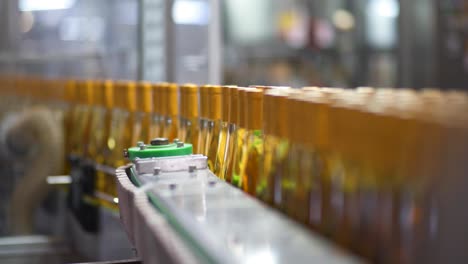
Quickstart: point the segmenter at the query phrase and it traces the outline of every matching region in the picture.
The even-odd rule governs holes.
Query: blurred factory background
[[[8,0],[1,3],[1,18],[0,65],[2,70],[62,77],[69,76],[201,82],[247,84],[255,83],[296,86],[316,85],[349,87],[362,86],[389,87],[416,87],[465,88],[467,83],[466,2],[453,0],[432,1],[388,0],[336,0],[324,1],[316,0],[202,1],[124,0],[120,1],[60,0],[52,1]]]
[[[349,88],[361,86],[453,89],[468,90],[468,1],[458,0],[196,0],[2,0],[0,6],[0,76],[19,75],[59,79],[103,79],[205,84],[266,85],[301,87],[312,86]],[[38,159],[23,158],[21,151],[27,147],[19,143],[19,152],[13,155],[4,150],[3,131],[18,116],[10,115],[19,106],[12,102],[2,102],[0,116],[0,237],[0,263],[55,263],[89,261],[121,260],[138,261],[133,248],[121,226],[118,211],[114,208],[105,208],[99,211],[69,211],[70,198],[65,186],[71,182],[62,174],[49,180],[45,195],[31,193],[31,197],[47,197],[36,205],[29,205],[17,214],[30,219],[30,228],[17,232],[9,228],[10,207],[23,206],[13,203],[24,176],[35,173],[28,170],[61,163],[65,156],[58,149],[53,156],[46,149]],[[84,217],[98,215],[99,232],[94,232],[92,224],[83,229]],[[63,139],[51,132],[50,138],[29,138],[27,142],[42,139],[46,142],[55,142]],[[58,129],[51,125],[42,129]]]

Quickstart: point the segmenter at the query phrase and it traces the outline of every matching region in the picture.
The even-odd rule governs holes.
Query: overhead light
[[[381,17],[390,18],[394,18],[398,17],[399,13],[399,4],[397,0],[372,0],[368,5],[367,12],[371,14],[374,14]]]
[[[354,28],[355,24],[355,20],[353,15],[348,11],[346,10],[340,9],[334,12],[332,20],[336,28],[343,31],[348,31]]]
[[[204,1],[184,0],[178,0],[173,4],[172,11],[172,17],[175,24],[196,25],[204,25],[208,24],[210,16],[210,8],[208,3]]]
[[[41,11],[52,10],[69,9],[75,4],[76,0],[19,0],[19,10],[22,11]]]

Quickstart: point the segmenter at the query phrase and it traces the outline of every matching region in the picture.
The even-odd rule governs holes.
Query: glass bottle
[[[215,161],[217,156],[218,150],[218,146],[220,142],[220,136],[222,125],[222,97],[221,92],[222,88],[219,86],[212,85],[208,90],[209,114],[207,124],[207,143],[206,148],[208,151],[207,155],[208,159],[208,166],[211,171],[216,172]]]
[[[163,135],[170,140],[170,142],[177,138],[178,134],[179,120],[179,103],[178,105],[179,89],[176,83],[168,83],[164,90],[165,92],[165,99],[163,104],[166,108],[166,114],[165,119],[164,130]]]
[[[134,113],[136,110],[136,83],[131,81],[119,81],[116,85],[114,91],[115,108],[113,110],[112,115],[111,126],[109,132],[109,136],[107,140],[107,149],[110,154],[106,157],[105,164],[106,165],[112,168],[116,168],[125,164],[126,162],[122,154],[122,151],[132,145],[133,132],[132,128],[134,121]],[[115,176],[106,173],[105,193],[115,198],[116,194]]]
[[[86,139],[86,143],[84,151],[84,157],[94,160],[101,149],[99,148],[104,141],[104,131],[103,127],[105,124],[104,120],[105,116],[104,97],[104,91],[102,83],[96,80],[92,80],[87,88],[92,96],[92,99],[90,103],[90,112],[88,120],[86,127],[86,132],[84,138]]]
[[[198,149],[199,143],[198,141],[200,132],[199,127],[199,100],[198,96],[199,92],[198,86],[193,84],[186,84],[183,89],[185,94],[184,98],[185,110],[185,125],[184,130],[183,141],[192,144],[193,149]]]
[[[254,196],[256,195],[256,189],[259,171],[260,171],[260,165],[261,157],[263,154],[263,133],[262,129],[263,125],[263,90],[254,88],[247,90],[247,112],[246,119],[247,129],[246,138],[247,142],[246,153],[246,157],[243,174],[242,175],[242,187],[244,191]]]
[[[273,166],[272,162],[273,158],[273,149],[276,144],[275,138],[273,137],[274,123],[275,118],[277,118],[277,113],[275,113],[273,104],[274,98],[277,93],[276,89],[271,91],[266,91],[264,95],[263,104],[263,110],[264,120],[263,124],[264,142],[264,153],[261,158],[261,164],[258,178],[256,188],[256,196],[261,200],[269,204],[272,204],[273,198],[273,194],[271,191],[271,181],[269,178]]]
[[[294,219],[297,219],[294,210],[295,205],[294,194],[296,188],[298,173],[299,175],[300,153],[300,130],[305,128],[303,126],[305,122],[300,122],[299,117],[304,113],[300,113],[300,100],[302,99],[302,95],[296,95],[289,98],[288,111],[289,127],[288,131],[289,145],[287,161],[283,169],[284,171],[281,178],[281,209],[287,214]]]
[[[236,138],[235,142],[233,160],[231,182],[233,186],[242,187],[242,175],[244,174],[245,166],[247,158],[247,137],[246,129],[247,125],[246,116],[247,97],[246,93],[250,88],[239,88],[238,91],[238,119],[239,123],[236,130],[235,137]]]
[[[79,156],[83,156],[85,148],[86,140],[85,136],[89,118],[92,100],[92,96],[91,89],[87,89],[92,86],[91,85],[90,81],[79,80],[76,84],[78,101],[73,114],[73,127],[71,139],[71,151],[72,155]]]
[[[218,144],[215,161],[214,170],[215,175],[222,179],[225,179],[225,174],[226,154],[228,150],[229,134],[230,107],[230,89],[236,89],[231,86],[222,86],[222,98],[221,103],[222,107],[222,114],[220,122],[221,124],[221,131],[220,131]]]
[[[186,95],[186,88],[187,84],[184,84],[180,86],[179,91],[179,97],[180,103],[179,112],[179,122],[178,133],[177,137],[180,141],[185,142],[186,142],[186,133],[187,135],[186,126],[188,121],[186,117],[187,116]]]
[[[228,182],[232,182],[232,176],[234,164],[234,158],[236,154],[237,132],[237,128],[239,123],[239,119],[238,117],[239,113],[238,108],[238,103],[239,91],[237,87],[232,87],[229,91],[229,104],[230,110],[227,141],[226,146],[226,151],[224,171],[221,177],[225,179]]]
[[[132,143],[141,141],[144,142],[148,142],[152,139],[151,134],[151,125],[153,101],[153,91],[152,84],[148,82],[141,82],[137,84],[136,91],[137,105],[137,110],[135,113],[135,121],[133,125],[133,138],[131,141]]]
[[[158,83],[151,86],[152,88],[153,103],[152,107],[153,111],[152,114],[151,127],[150,134],[150,138],[153,138],[162,137],[161,133],[162,129],[163,117],[162,119],[163,114],[162,97],[163,99],[162,91],[162,87],[161,83]]]
[[[200,129],[197,154],[202,154],[206,156],[207,156],[208,152],[208,150],[206,147],[210,139],[208,137],[208,120],[210,104],[208,98],[208,94],[210,87],[210,85],[204,85],[199,88],[200,96]]]
[[[75,116],[78,98],[77,97],[77,92],[76,81],[72,79],[65,81],[65,100],[67,103],[66,112],[64,120],[65,145],[66,158],[71,154],[72,144],[71,146],[72,139],[72,135],[74,134],[73,130],[75,129]],[[70,172],[70,165],[68,161],[66,161],[65,172],[68,173]]]

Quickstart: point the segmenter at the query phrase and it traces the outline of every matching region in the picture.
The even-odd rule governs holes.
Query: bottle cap
[[[239,127],[243,128],[247,128],[247,121],[246,117],[247,111],[246,112],[247,104],[247,91],[253,88],[247,88],[243,87],[245,88],[239,88],[238,91],[238,115]]]
[[[185,102],[186,106],[185,108],[186,110],[185,117],[189,119],[197,118],[199,109],[198,110],[199,105],[199,101],[198,94],[199,90],[197,85],[193,84],[186,84],[182,87],[184,87],[185,93]]]
[[[152,102],[153,98],[152,93],[152,84],[148,82],[142,81],[144,82],[139,82],[137,86],[137,106],[139,111],[146,113],[151,113],[152,109]]]
[[[178,85],[174,83],[169,83],[166,88],[166,99],[167,115],[171,116],[175,116],[179,114],[179,108],[178,99],[179,93],[178,95],[179,88],[178,90]]]
[[[209,111],[210,105],[208,97],[208,90],[209,90],[211,86],[209,85],[204,85],[200,87],[200,105],[201,117],[207,119],[209,116]]]
[[[168,96],[168,89],[169,83],[163,82],[156,85],[159,87],[159,98],[160,98],[159,102],[160,108],[160,112],[161,116],[165,116],[169,113],[167,112],[168,108],[168,104],[167,100]]]
[[[229,86],[223,86],[222,89],[222,120],[225,122],[229,122],[231,118],[230,116],[231,112],[231,103],[230,96],[231,92],[229,91],[232,89],[234,89],[238,86],[227,85]]]
[[[187,105],[186,84],[184,84],[179,87],[179,92],[180,110],[180,114],[179,112],[180,117],[185,118],[187,117]]]
[[[263,90],[255,88],[247,90],[247,113],[246,117],[247,121],[247,129],[252,130],[261,130],[263,127]]]
[[[84,85],[85,93],[85,98],[86,104],[91,105],[95,105],[96,103],[95,93],[94,89],[95,87],[95,83],[91,80],[87,79],[89,80],[85,80],[83,84]]]
[[[157,84],[152,84],[153,96],[153,112],[159,115],[162,115],[161,104],[162,106],[162,88],[161,83],[155,83]]]
[[[228,122],[234,124],[238,125],[239,123],[238,114],[239,116],[238,109],[238,105],[239,91],[238,87],[231,87],[233,88],[229,89],[229,105],[230,109],[229,111],[230,113]]]
[[[124,109],[125,105],[123,98],[124,97],[125,85],[124,81],[120,80],[116,80],[114,83],[113,95],[114,99],[114,106],[115,108]]]
[[[124,99],[123,97],[124,103],[124,108],[128,110],[130,112],[135,112],[136,110],[136,103],[137,105],[136,96],[136,83],[133,81],[126,81],[124,85]]]
[[[71,80],[65,81],[65,99],[69,104],[76,103],[76,84],[75,80]]]
[[[222,105],[221,107],[222,99],[221,90],[222,90],[221,86],[212,85],[208,90],[209,106],[210,104],[209,110],[209,114],[208,118],[211,120],[220,120],[222,115]]]
[[[110,80],[105,80],[103,84],[104,88],[105,107],[110,110],[111,109],[115,106],[114,93],[114,83]]]
[[[274,118],[272,118],[274,114],[274,111],[272,106],[274,98],[275,93],[273,93],[268,91],[264,93],[263,106],[263,129],[262,129],[265,135],[271,135],[273,131],[273,122]]]
[[[93,89],[95,101],[95,105],[101,106],[105,107],[106,105],[105,85],[105,81],[103,80],[95,80],[94,83],[94,89]]]
[[[85,81],[83,80],[77,80],[76,83],[77,101],[78,103],[83,105],[87,104],[87,94],[86,90]],[[31,95],[34,97],[36,97],[37,89],[36,85],[32,85],[31,88]]]

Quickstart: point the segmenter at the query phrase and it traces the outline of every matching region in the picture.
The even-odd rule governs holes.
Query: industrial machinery
[[[207,157],[199,154],[192,155],[192,145],[177,141],[170,143],[166,138],[157,138],[147,145],[140,141],[137,146],[128,149],[124,154],[133,162],[117,169],[119,205],[120,215],[127,233],[144,263],[155,263],[160,260],[169,263],[334,263],[359,263],[360,260],[347,254],[328,243],[322,238],[312,234],[289,219],[217,177],[207,168]]]

